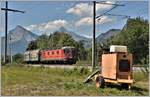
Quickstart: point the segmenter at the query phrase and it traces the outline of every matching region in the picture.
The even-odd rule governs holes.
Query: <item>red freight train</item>
[[[25,54],[24,60],[26,61],[24,62],[30,63],[37,61],[38,63],[42,62],[43,63],[53,62],[58,63],[58,62],[60,63],[64,63],[75,64],[77,59],[76,51],[74,47],[63,47],[60,49],[51,50],[49,49],[39,50],[37,53],[37,51],[35,52],[35,50],[25,52],[24,56]],[[34,60],[30,60],[34,58],[33,57],[32,55],[37,55],[39,56],[34,56],[35,57]],[[37,54],[29,54],[31,53],[35,53]]]

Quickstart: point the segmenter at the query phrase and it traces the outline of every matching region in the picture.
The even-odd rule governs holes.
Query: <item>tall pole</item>
[[[96,1],[93,1],[93,34],[92,47],[92,71],[94,71],[95,65],[95,33],[96,25],[95,27],[96,24],[95,23],[96,19],[95,21],[96,15]]]
[[[99,18],[100,20],[100,17],[106,14],[118,6],[123,6],[125,5],[115,4],[109,3],[99,2],[93,1],[93,33],[92,46],[92,71],[94,71],[95,67],[95,62],[96,64],[95,60],[96,62],[95,57],[96,59],[96,55],[95,52],[96,54],[95,46],[96,44],[95,39],[96,25],[96,19]],[[116,5],[107,11],[96,17],[96,3],[106,4],[111,5]]]
[[[9,11],[5,10],[5,60],[4,60],[6,64],[7,62],[7,30],[8,26],[7,28],[8,20],[7,22],[8,18],[8,12]],[[6,10],[8,7],[8,2],[6,0]]]
[[[5,11],[5,58],[4,56],[5,60],[4,58],[4,63],[7,63],[8,62],[7,55],[7,39],[8,25],[8,11],[17,12],[26,13],[23,11],[13,9],[9,9],[8,6],[8,2],[6,0],[6,6],[7,7],[3,8],[0,9]]]

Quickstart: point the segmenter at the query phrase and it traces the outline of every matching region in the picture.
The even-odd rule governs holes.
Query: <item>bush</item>
[[[90,70],[84,67],[80,68],[76,67],[74,69],[68,70],[69,69],[64,70],[64,74],[67,75],[71,76],[76,75],[82,76],[80,75],[85,75],[89,74],[90,71],[88,71]]]
[[[145,67],[141,68],[141,70],[145,75],[147,75],[149,74],[149,55],[147,55],[146,58],[142,58],[141,60],[141,64]]]
[[[19,53],[13,56],[13,61],[17,63],[22,63],[23,61],[23,55]]]

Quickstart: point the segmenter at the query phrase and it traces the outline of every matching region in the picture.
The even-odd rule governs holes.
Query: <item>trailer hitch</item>
[[[90,75],[82,82],[87,83],[88,83],[93,79],[91,78],[100,72],[100,70],[99,69],[95,71]]]

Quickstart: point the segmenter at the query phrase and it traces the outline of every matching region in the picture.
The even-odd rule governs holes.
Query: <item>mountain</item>
[[[100,43],[106,43],[109,38],[111,38],[111,37],[116,35],[120,32],[122,31],[119,29],[110,29],[110,30],[104,33],[103,33],[96,37],[96,41]]]
[[[64,27],[63,26],[59,28],[56,32],[64,32],[70,35],[70,37],[71,35],[73,39],[77,41],[82,41],[84,43],[84,47],[90,47],[91,45],[91,41],[92,39],[91,38],[87,38],[83,36],[81,36],[77,34],[74,32],[68,30]]]
[[[11,51],[12,49],[12,54],[14,55],[18,53],[24,53],[30,41],[36,40],[38,37],[39,36],[35,34],[30,31],[29,31],[21,26],[17,25],[19,26],[15,26],[17,27],[9,31],[8,36],[8,56],[10,53],[10,47],[12,48]],[[81,36],[71,31],[70,31],[63,27],[61,27],[56,31],[59,32],[63,32],[67,33],[72,36],[74,40],[78,41],[82,41],[84,43],[84,47],[87,48],[91,47],[92,46],[91,42],[92,44],[92,40],[91,38],[87,38],[83,36]],[[106,42],[107,39],[113,36],[118,34],[121,30],[119,29],[112,29],[110,30],[105,33],[100,34],[97,38],[96,36],[96,40],[98,43],[102,42]],[[2,37],[1,40],[1,50],[3,56],[4,54],[5,38],[6,37]],[[10,42],[10,38],[11,36],[11,40]]]
[[[58,32],[65,32],[72,36],[74,40],[78,41],[82,41],[84,43],[84,47],[87,48],[91,47],[92,45],[92,39],[91,38],[87,38],[83,36],[81,36],[73,32],[69,31],[65,28],[64,27],[60,27],[57,31]],[[104,43],[110,38],[113,36],[117,35],[120,31],[121,33],[121,30],[119,29],[111,29],[107,31],[108,32],[103,33],[96,37],[96,42],[99,43]]]
[[[12,54],[14,55],[18,53],[24,53],[30,41],[36,40],[38,37],[39,36],[35,34],[30,31],[29,31],[22,27],[22,26],[19,25],[17,26],[13,29],[9,31],[8,36],[7,42],[8,44],[8,48],[7,52],[8,50],[8,56],[10,53],[10,47],[12,48],[11,51],[12,49]],[[5,37],[2,37],[1,40],[1,47],[2,55],[4,55],[5,40]]]

